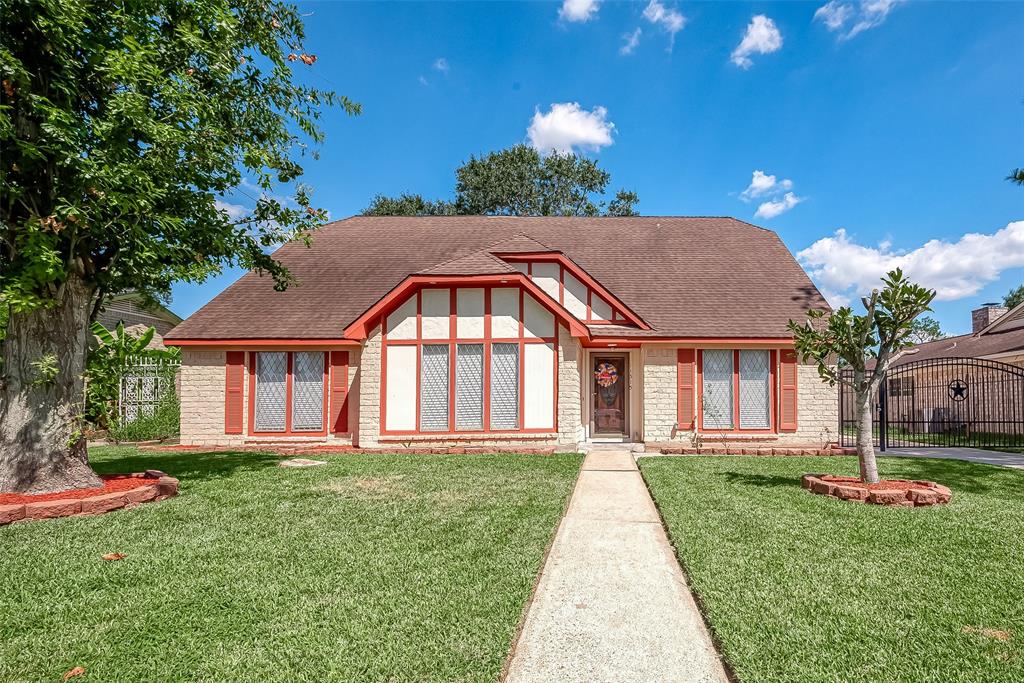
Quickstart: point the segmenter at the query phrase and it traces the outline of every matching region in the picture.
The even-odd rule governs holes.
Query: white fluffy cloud
[[[638,45],[642,34],[642,29],[638,27],[633,31],[622,35],[623,43],[619,51],[622,55],[630,55]]]
[[[240,204],[231,203],[219,199],[215,201],[215,208],[220,211],[226,214],[230,221],[237,222],[250,213],[250,209]]]
[[[440,57],[435,60],[432,66],[432,68],[442,73],[446,74],[450,71],[450,66],[445,57]]]
[[[911,251],[894,251],[887,241],[875,247],[860,245],[851,240],[845,230],[839,228],[832,237],[822,238],[798,253],[797,257],[832,304],[841,305],[879,286],[881,276],[899,266],[911,280],[937,291],[937,300],[956,300],[974,295],[986,285],[998,279],[1003,271],[1024,266],[1024,221],[1015,221],[991,234],[968,233],[955,242],[934,239]]]
[[[840,39],[847,40],[866,30],[873,28],[883,23],[893,8],[904,0],[861,0],[856,5],[852,2],[837,0],[831,0],[815,12],[814,19],[820,21],[831,31],[839,33]]]
[[[651,23],[659,27],[670,35],[669,51],[674,44],[675,35],[685,26],[687,19],[678,10],[667,7],[658,0],[650,0],[643,13],[643,17]]]
[[[749,69],[753,63],[749,56],[753,54],[767,54],[777,51],[782,47],[783,41],[781,34],[772,19],[764,15],[755,15],[747,27],[745,35],[740,43],[731,54],[731,61],[736,65],[744,69]]]
[[[793,185],[792,181],[788,179],[778,180],[775,175],[769,175],[760,170],[754,170],[752,176],[751,183],[740,195],[741,200],[749,202],[752,199],[768,195],[775,194],[790,190]]]
[[[553,103],[546,114],[537,108],[527,132],[530,145],[542,153],[571,153],[575,148],[595,150],[612,144],[613,123],[607,120],[607,110],[600,105],[589,111],[583,110],[577,102],[570,103]]]
[[[600,0],[564,0],[559,10],[559,18],[566,21],[573,22],[585,22],[593,18],[596,14],[599,8]]]
[[[805,198],[796,196],[793,192],[787,192],[780,198],[767,201],[760,204],[754,215],[756,218],[771,219],[779,215],[788,211],[804,200]]]

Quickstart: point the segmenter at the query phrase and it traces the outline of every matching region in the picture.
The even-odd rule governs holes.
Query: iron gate
[[[891,369],[873,399],[873,433],[875,445],[884,450],[888,447],[1024,447],[1024,368],[989,360],[966,358],[939,358],[906,363]],[[843,446],[854,446],[856,439],[856,411],[854,389],[840,383],[839,396],[840,441]]]

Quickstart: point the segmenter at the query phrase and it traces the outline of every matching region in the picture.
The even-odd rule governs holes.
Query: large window
[[[701,352],[701,426],[704,430],[743,431],[763,431],[772,429],[772,413],[774,370],[774,352],[767,350],[738,350],[708,349]]]
[[[456,430],[479,430],[483,428],[483,387],[484,369],[483,364],[484,344],[456,344],[455,405]]]
[[[323,432],[325,428],[325,396],[326,354],[321,351],[311,352],[259,352],[252,354],[254,366],[252,390],[253,431],[258,433]]]
[[[553,313],[515,286],[489,286],[473,288],[423,289],[393,311],[385,320],[382,399],[383,403],[383,434],[530,431],[539,432],[556,430],[555,410],[556,334],[557,326]]]
[[[496,343],[492,345],[491,362],[490,409],[491,428],[496,429],[515,429],[519,423],[519,345],[515,343]]]

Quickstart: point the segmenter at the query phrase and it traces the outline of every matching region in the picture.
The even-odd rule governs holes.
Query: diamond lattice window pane
[[[765,350],[740,351],[739,378],[740,388],[739,393],[740,427],[747,429],[767,429],[770,425],[770,408],[769,351]]]
[[[490,403],[490,428],[495,429],[517,429],[519,422],[519,345],[515,343],[494,343],[491,350]]]
[[[703,350],[703,395],[702,408],[704,429],[730,429],[733,425],[733,352],[729,350]]]
[[[422,431],[443,431],[448,429],[449,407],[449,345],[423,345],[421,352],[420,425]]]
[[[262,432],[285,431],[287,354],[283,352],[259,352],[257,356],[257,373],[255,409],[255,429]]]
[[[459,344],[456,348],[456,407],[456,429],[482,429],[483,425],[483,344]]]
[[[323,427],[324,358],[323,352],[298,352],[293,354],[292,424],[292,431],[320,431]]]

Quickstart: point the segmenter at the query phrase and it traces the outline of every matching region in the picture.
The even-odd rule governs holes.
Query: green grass
[[[0,681],[53,681],[75,666],[86,667],[85,681],[242,680],[484,681],[498,677],[524,606],[575,479],[580,460],[577,456],[466,455],[462,456],[343,455],[325,457],[329,465],[306,469],[278,468],[276,455],[249,453],[146,453],[127,448],[94,449],[92,462],[100,473],[159,468],[182,479],[179,497],[101,516],[18,523],[0,529]],[[128,558],[115,563],[100,560],[106,552],[124,552]]]
[[[884,477],[937,480],[951,487],[954,496],[950,505],[916,509],[888,508],[846,502],[810,494],[799,487],[799,476],[807,472],[856,473],[854,458],[642,458],[640,467],[666,522],[670,536],[727,660],[743,682],[768,681],[1024,681],[1024,471],[951,460],[894,458],[879,460]],[[974,631],[984,628],[1009,632],[1009,643]]]

